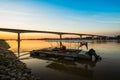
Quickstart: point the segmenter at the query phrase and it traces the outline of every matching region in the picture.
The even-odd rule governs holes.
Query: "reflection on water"
[[[37,40],[23,40],[19,43],[21,43],[20,48],[21,52],[29,51],[35,49],[39,49],[43,48],[50,47],[50,44],[48,42]],[[8,40],[10,41],[7,41],[11,47],[10,51],[11,50],[14,50],[12,51],[17,52],[17,46],[18,48],[17,43],[17,41],[12,40]]]
[[[99,55],[102,56],[102,61],[98,62],[94,61],[93,62],[89,61],[81,61],[77,62],[61,61],[51,60],[43,59],[33,58],[29,57],[29,53],[24,53],[24,51],[29,51],[35,49],[39,49],[48,47],[59,46],[59,44],[57,43],[49,43],[44,41],[34,40],[24,40],[26,41],[21,41],[21,57],[22,61],[26,63],[29,68],[31,68],[34,74],[41,77],[41,80],[76,80],[119,80],[120,78],[119,76],[120,72],[120,43],[116,41],[109,41],[111,42],[103,41],[105,42],[97,41],[89,43],[89,48],[94,48]],[[12,50],[15,52],[17,51],[17,42],[15,41],[7,41],[10,45]],[[63,44],[68,46],[68,48],[71,48],[79,44],[73,44],[63,43]],[[86,50],[86,48],[84,47],[80,48]]]
[[[87,69],[85,66],[84,68],[73,66],[65,65],[57,63],[52,63],[47,66],[46,67],[56,70],[60,72],[64,72],[69,74],[78,75],[82,77],[88,78],[92,78],[93,76],[93,70]]]

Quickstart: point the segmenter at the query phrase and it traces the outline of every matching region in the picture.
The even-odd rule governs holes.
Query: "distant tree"
[[[120,35],[117,35],[116,38],[118,40],[120,40]]]

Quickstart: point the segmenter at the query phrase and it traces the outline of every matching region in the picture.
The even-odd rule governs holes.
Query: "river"
[[[120,42],[116,41],[101,41],[97,42],[97,41],[89,43],[89,49],[92,48],[93,48],[96,50],[97,54],[101,56],[102,58],[102,60],[97,62],[85,61],[76,62],[70,61],[60,62],[47,60],[43,59],[33,58],[28,55],[30,54],[22,55],[26,53],[24,52],[30,51],[36,49],[40,49],[50,47],[59,46],[59,44],[58,43],[50,42],[52,43],[48,42],[39,40],[22,40],[21,43],[21,48],[20,46],[21,54],[21,61],[25,63],[32,71],[35,75],[40,77],[41,79],[42,80],[120,80],[120,46]],[[10,50],[11,50],[16,53],[17,51],[17,41],[11,40],[6,41],[8,42],[11,47]],[[70,44],[65,43],[63,44],[69,46],[66,48],[77,48],[78,44],[77,43],[73,44],[70,43]],[[86,50],[88,50],[84,48],[86,47],[82,47],[81,49]]]

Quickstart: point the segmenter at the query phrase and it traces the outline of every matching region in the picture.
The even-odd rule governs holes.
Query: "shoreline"
[[[8,50],[6,50],[0,47],[0,80],[40,80],[40,78],[38,77],[34,77],[36,76],[32,74],[31,69],[27,68],[26,64],[20,61],[12,51]]]

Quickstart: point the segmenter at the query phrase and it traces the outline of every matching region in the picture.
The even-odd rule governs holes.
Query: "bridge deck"
[[[61,34],[65,34],[76,35],[80,35],[93,36],[102,36],[100,35],[87,34],[73,33],[64,32],[60,32],[48,31],[44,31],[34,30],[30,30],[16,29],[12,29],[4,28],[0,28],[0,31],[10,32],[17,33],[45,33],[56,34],[60,35]]]

